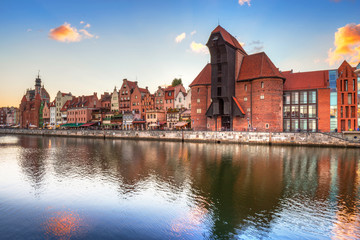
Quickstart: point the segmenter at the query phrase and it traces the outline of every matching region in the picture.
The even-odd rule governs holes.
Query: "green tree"
[[[182,84],[182,79],[180,78],[175,78],[172,82],[172,86],[174,87],[178,85]]]

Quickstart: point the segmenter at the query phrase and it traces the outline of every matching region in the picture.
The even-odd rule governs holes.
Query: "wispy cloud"
[[[78,30],[76,27],[72,27],[70,24],[65,22],[64,24],[56,28],[50,30],[49,34],[49,38],[61,42],[68,42],[66,43],[74,42],[78,42],[84,39],[97,38],[99,37],[88,32],[87,30],[83,29]],[[87,24],[84,28],[88,25],[89,25],[90,28],[90,24]]]
[[[346,59],[352,64],[357,64],[360,60],[360,24],[357,25],[353,23],[351,24],[347,24],[346,26],[339,28],[335,34],[335,42],[334,40],[335,49],[331,48],[328,52],[328,57],[327,62],[331,65],[337,63],[342,60]]]
[[[190,34],[192,37],[195,33],[196,34],[197,31],[195,30],[191,32]]]
[[[84,21],[80,21],[80,24],[84,24]]]
[[[175,38],[175,42],[178,43],[179,43],[185,39],[186,37],[186,33],[184,32],[182,33]]]
[[[252,1],[250,0],[240,0],[237,2],[241,5],[244,5],[246,3],[249,5],[247,6],[251,6],[250,2]]]
[[[260,52],[264,50],[264,43],[259,40],[254,40],[256,41],[253,41],[248,44],[245,45],[252,48],[251,49],[249,52],[250,53],[256,53]],[[243,46],[246,44],[240,44]]]
[[[197,53],[205,54],[209,54],[208,48],[204,45],[200,43],[197,43],[193,41],[192,42],[190,45],[191,51]]]
[[[27,32],[31,32],[33,30],[29,28],[28,30],[27,28]]]
[[[88,23],[83,27],[86,28],[90,28],[92,26]]]

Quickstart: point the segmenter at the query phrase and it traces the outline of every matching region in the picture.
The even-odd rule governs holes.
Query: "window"
[[[247,97],[244,97],[244,101],[246,102],[247,101]]]
[[[284,93],[284,95],[283,100],[284,104],[290,104],[290,93],[288,92],[286,93]]]
[[[344,82],[344,91],[348,91],[348,82],[346,79]]]
[[[355,84],[355,80],[353,80],[353,91],[355,91],[356,85]]]
[[[264,82],[261,82],[261,88],[264,88]]]
[[[314,105],[309,105],[308,108],[308,114],[309,116],[307,117],[311,118],[315,118],[316,116],[316,106]]]
[[[265,99],[264,98],[264,94],[261,94],[260,97],[261,100]]]
[[[301,119],[300,122],[300,129],[303,130],[307,131],[307,120],[305,119]]]
[[[286,118],[290,118],[291,113],[290,112],[290,106],[284,106],[284,117]]]
[[[218,87],[217,90],[217,96],[221,96],[221,87]]]
[[[201,109],[197,109],[197,113],[200,114],[201,114]]]
[[[290,130],[290,119],[285,119],[284,122],[284,130],[285,132],[289,132]]]
[[[300,92],[300,104],[306,104],[307,102],[307,92]]]
[[[299,128],[299,120],[297,119],[292,119],[291,122],[291,131],[297,131]]]
[[[221,74],[222,72],[222,65],[219,63],[217,64],[218,68],[218,74]]]
[[[291,117],[299,117],[299,107],[297,106],[291,106]]]
[[[168,96],[171,96],[173,94],[170,92],[169,91]]]
[[[298,104],[299,98],[299,93],[297,92],[292,92],[291,95],[291,103],[294,104]]]
[[[300,118],[307,118],[308,117],[307,110],[307,105],[301,105],[300,108]]]
[[[197,92],[199,93],[200,92],[200,88],[197,88]]]
[[[351,128],[351,120],[348,120],[348,130],[352,129]]]
[[[309,94],[309,103],[316,103],[316,91],[310,91]]]
[[[198,103],[200,103],[200,99],[198,97],[197,102]]]
[[[220,78],[222,77],[218,77],[217,79],[219,83],[220,83],[222,79]]]
[[[135,99],[139,98],[137,97],[139,96],[135,95]]]
[[[244,90],[247,91],[247,84],[244,85]]]
[[[352,94],[350,93],[348,93],[348,104],[352,104]]]
[[[266,123],[265,126],[266,129],[269,129],[269,123]]]
[[[249,108],[247,108],[247,112],[251,112],[251,109]]]
[[[344,104],[344,93],[342,93],[341,96],[341,104]]]

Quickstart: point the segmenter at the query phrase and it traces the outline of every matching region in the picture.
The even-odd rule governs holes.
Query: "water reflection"
[[[24,186],[27,182],[38,194],[43,201],[44,209],[50,203],[55,206],[65,204],[73,209],[83,208],[98,228],[90,228],[76,210],[45,213],[48,217],[45,226],[45,235],[55,236],[61,239],[67,239],[80,232],[87,239],[123,237],[137,239],[167,239],[171,238],[190,239],[279,238],[285,237],[304,238],[360,238],[359,201],[359,152],[355,149],[339,149],[200,144],[89,139],[75,138],[47,138],[18,136],[16,152],[18,164],[25,179]],[[0,154],[6,151],[4,139],[0,137]],[[5,193],[0,191],[0,200],[6,196],[11,196],[11,191]],[[5,167],[6,159],[1,159],[0,168]],[[6,219],[0,217],[0,225],[6,224]],[[109,233],[98,234],[106,228]],[[27,201],[32,201],[30,194]],[[0,234],[5,230],[0,227]],[[41,204],[35,200],[35,204]]]

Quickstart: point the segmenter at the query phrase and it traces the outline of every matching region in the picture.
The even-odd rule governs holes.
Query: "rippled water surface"
[[[360,166],[360,150],[353,149],[253,146],[158,142],[68,138],[57,138],[18,136],[0,136],[0,239],[360,239]]]

